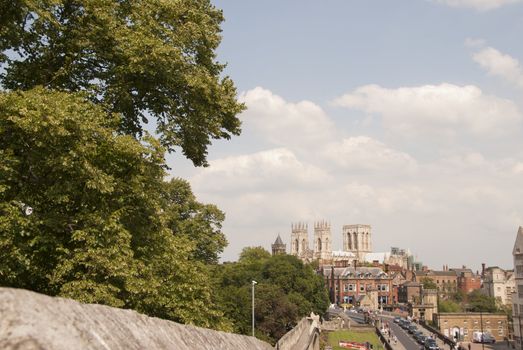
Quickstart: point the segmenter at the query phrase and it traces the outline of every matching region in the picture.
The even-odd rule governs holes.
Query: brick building
[[[426,271],[419,271],[415,272],[416,276],[416,281],[420,282],[424,279],[427,278],[431,280],[436,284],[438,292],[440,296],[444,297],[454,293],[458,290],[458,276],[456,271],[450,270],[445,266],[443,271],[436,271],[432,270]]]
[[[472,270],[467,268],[464,266],[461,268],[453,268],[449,271],[455,271],[457,276],[457,289],[461,291],[466,294],[467,294],[475,290],[479,290],[481,287],[481,275],[475,274]]]
[[[398,303],[420,303],[421,299],[422,285],[420,282],[408,281],[399,286],[398,291]]]
[[[338,304],[346,303],[356,305],[361,296],[367,295],[375,298],[374,302],[378,305],[385,305],[393,302],[392,278],[380,268],[374,267],[336,267],[330,266],[322,269],[326,284],[329,289],[331,302]]]
[[[451,339],[459,341],[471,342],[474,331],[482,332],[481,331],[490,333],[497,341],[503,341],[508,335],[508,320],[507,315],[503,314],[479,313],[441,313],[433,315],[433,321],[438,327],[443,334]]]

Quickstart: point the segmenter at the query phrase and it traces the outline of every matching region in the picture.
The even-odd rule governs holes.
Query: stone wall
[[[266,350],[273,349],[269,344],[248,336],[210,330],[146,316],[130,310],[123,310],[100,305],[82,304],[69,299],[55,298],[20,289],[0,288],[0,350],[65,350],[76,349],[111,350],[174,349],[178,350],[201,349],[217,350],[222,349],[247,350]]]
[[[296,326],[282,337],[277,343],[275,347],[278,350],[319,350],[319,335],[320,331],[319,326],[319,316],[315,315],[312,312],[310,317],[303,318]]]

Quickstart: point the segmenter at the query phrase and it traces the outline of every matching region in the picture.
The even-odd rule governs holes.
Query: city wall
[[[78,349],[111,350],[173,349],[181,350],[198,349],[217,350],[221,349],[248,350],[265,350],[274,349],[271,345],[252,337],[200,328],[146,316],[130,310],[123,310],[100,305],[82,304],[72,300],[47,296],[25,290],[8,288],[0,288],[0,350],[42,350],[46,349],[63,350]]]
[[[282,337],[276,344],[275,349],[280,350],[319,350],[320,336],[320,329],[319,316],[315,315],[312,312],[310,317],[303,318],[296,326]]]

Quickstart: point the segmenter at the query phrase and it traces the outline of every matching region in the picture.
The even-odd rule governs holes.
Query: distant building
[[[286,254],[286,244],[284,244],[279,234],[278,235],[276,241],[271,245],[272,251],[272,255],[281,255]]]
[[[461,268],[451,268],[450,271],[455,271],[457,276],[457,289],[463,293],[467,294],[475,290],[479,290],[481,287],[481,276],[476,274],[470,269],[464,266]]]
[[[422,288],[422,284],[419,282],[412,281],[408,281],[399,286],[398,291],[398,303],[421,303]]]
[[[441,313],[433,316],[433,321],[438,327],[440,331],[447,337],[456,341],[472,342],[473,332],[481,332],[481,331],[489,333],[498,341],[503,341],[508,335],[508,320],[507,315],[503,314],[479,313]]]
[[[458,289],[457,284],[458,280],[458,276],[456,271],[449,270],[445,266],[443,271],[436,271],[432,270],[426,271],[415,271],[416,281],[421,282],[426,278],[430,279],[436,284],[438,292],[440,296],[445,297],[456,292]]]
[[[516,290],[515,276],[513,270],[504,270],[496,266],[485,268],[483,275],[483,284],[481,290],[485,295],[495,298],[500,305],[512,305],[512,295]]]
[[[363,261],[369,263],[373,263],[377,262],[381,264],[399,267],[402,270],[407,269],[411,269],[412,267],[413,256],[408,249],[401,249],[397,247],[391,247],[391,250],[388,252],[379,252],[375,253],[371,252],[364,254]]]
[[[306,223],[301,223],[291,224],[291,247],[290,254],[296,256],[305,262],[311,262],[313,258],[313,252],[309,249],[308,226]]]
[[[522,321],[523,311],[523,227],[520,226],[518,230],[512,254],[513,255],[515,278],[515,292],[512,296],[514,338],[520,349],[523,347],[522,336],[522,329],[523,325]]]
[[[338,304],[346,303],[355,305],[362,300],[361,296],[367,295],[375,299],[373,302],[376,305],[384,305],[392,303],[393,296],[392,287],[392,278],[380,268],[368,267],[336,267],[332,266],[328,267],[324,266],[322,270],[326,284],[329,289],[331,302]]]
[[[356,256],[360,262],[364,259],[366,253],[372,253],[372,242],[371,225],[365,225],[357,224],[355,225],[344,225],[342,233],[343,241],[343,250],[351,252],[356,255]]]

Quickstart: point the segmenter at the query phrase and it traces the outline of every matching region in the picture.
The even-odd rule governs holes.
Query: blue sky
[[[369,224],[373,226],[373,243],[376,251],[386,251],[392,246],[408,248],[431,267],[468,265],[476,269],[483,263],[512,267],[511,251],[518,226],[523,224],[523,44],[523,0],[461,0],[269,1],[217,0],[213,3],[224,11],[223,40],[218,52],[218,60],[227,63],[226,73],[235,81],[241,99],[249,109],[241,115],[244,133],[230,141],[215,143],[210,150],[211,167],[197,170],[179,156],[169,156],[173,175],[188,178],[200,200],[215,203],[227,213],[224,229],[230,241],[222,259],[235,260],[243,246],[261,245],[269,249],[278,232],[288,244],[291,222],[325,220],[332,221],[333,249],[341,249],[341,228],[343,224]]]

